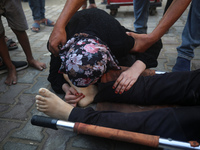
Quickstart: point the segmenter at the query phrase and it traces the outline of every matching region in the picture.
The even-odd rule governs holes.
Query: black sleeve
[[[146,68],[156,67],[158,63],[157,60],[159,54],[162,48],[162,43],[161,39],[154,44],[148,49],[143,53],[136,53],[135,56],[136,56],[136,60],[140,60],[146,64]]]
[[[62,89],[62,85],[65,83],[69,83],[64,79],[63,74],[59,73],[58,72],[59,69],[61,64],[61,61],[59,57],[56,57],[52,54],[51,53],[50,68],[49,73],[48,80],[51,84],[52,89],[57,93],[59,93],[63,94],[65,92]]]
[[[162,44],[162,40],[160,39],[143,53],[133,53],[135,54],[132,54],[136,56],[136,60],[141,60],[144,64],[145,62],[146,68],[149,68],[156,67],[158,63],[157,60],[158,57],[161,50],[163,46]],[[125,29],[127,33],[128,32],[135,32],[130,30],[128,30],[130,29]],[[132,48],[134,45],[131,47]]]

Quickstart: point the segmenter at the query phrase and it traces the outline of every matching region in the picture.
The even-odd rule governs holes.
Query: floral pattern
[[[115,58],[115,57],[111,52],[107,45],[98,38],[94,36],[83,33],[79,33],[81,34],[76,34],[69,40],[67,42],[60,50],[61,66],[59,70],[60,73],[66,73],[71,81],[75,86],[81,87],[85,87],[91,84],[93,84],[97,82],[101,76],[105,73],[107,69],[120,69],[120,68],[117,64],[119,63],[118,62]]]

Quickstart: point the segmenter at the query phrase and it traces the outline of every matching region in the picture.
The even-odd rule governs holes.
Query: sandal
[[[16,45],[16,41],[15,43],[12,39],[8,39],[5,35],[5,41],[8,48],[8,50],[13,50],[18,48],[17,43]]]
[[[31,27],[32,32],[39,32],[40,30],[40,24],[35,22],[35,23],[32,24],[32,29]]]
[[[40,23],[44,25],[47,26],[54,26],[54,22],[48,19],[44,19],[46,20],[45,21]]]

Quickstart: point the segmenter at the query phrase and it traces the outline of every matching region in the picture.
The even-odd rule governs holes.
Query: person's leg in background
[[[148,0],[133,0],[134,14],[135,19],[134,24],[135,32],[140,33],[147,33],[147,25],[149,14],[150,1]]]
[[[1,44],[0,52],[0,56],[3,60],[3,61],[7,68],[8,72],[7,79],[6,77],[5,84],[9,85],[16,84],[17,82],[17,75],[15,67],[12,63],[11,60],[8,50],[7,46],[6,45],[4,37],[5,37],[5,33],[3,30],[3,33],[0,33],[0,46]],[[1,66],[3,65],[1,61],[0,67]]]
[[[89,4],[88,8],[96,8],[97,7],[95,3],[95,0],[89,0],[90,6]]]
[[[41,14],[41,0],[29,0],[29,5],[32,11],[32,14],[34,22],[32,26],[32,31],[35,32],[39,32],[40,28],[40,20],[42,19],[41,16],[42,12]]]
[[[200,9],[200,4],[198,0],[193,0],[191,3],[190,9],[188,15],[187,21],[185,25],[184,29],[182,33],[182,44],[178,47],[177,48],[178,56],[176,60],[176,63],[172,70],[173,72],[180,71],[190,71],[191,69],[191,61],[194,57],[194,49],[200,45],[200,12],[199,7]]]
[[[32,14],[34,22],[31,29],[32,29],[33,32],[39,32],[40,30],[40,24],[44,24],[46,26],[54,26],[55,24],[54,22],[50,20],[45,17],[45,0],[29,0],[29,5],[32,11]]]

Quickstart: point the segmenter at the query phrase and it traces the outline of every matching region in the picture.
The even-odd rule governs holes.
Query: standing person
[[[22,47],[29,65],[39,70],[43,70],[47,66],[45,64],[35,60],[32,54],[30,45],[28,37],[25,30],[29,29],[28,28],[27,22],[22,8],[21,1],[22,0],[1,0],[0,3],[0,17],[4,16],[7,19],[9,27],[10,27],[17,37],[18,40]],[[9,85],[16,84],[17,82],[17,77],[16,68],[11,61],[11,60],[5,40],[5,33],[3,25],[1,19],[0,21],[0,46],[1,44],[0,52],[0,56],[3,60],[3,62],[6,66],[8,71],[8,73],[7,77],[5,81],[5,84]]]
[[[190,0],[184,0],[186,1],[178,0],[173,0],[172,4],[171,5],[168,9],[166,13],[165,13],[163,17],[160,21],[158,25],[156,27],[151,33],[147,34],[140,34],[130,33],[132,32],[126,33],[130,36],[134,37],[135,39],[135,44],[132,50],[132,52],[142,52],[146,51],[149,47],[164,35],[169,29],[177,20],[182,14],[186,9],[190,3],[192,1]]]
[[[133,0],[134,14],[135,19],[134,24],[135,31],[136,33],[140,33],[141,35],[141,33],[146,34],[147,32],[147,25],[149,14],[150,1],[148,0]]]
[[[54,22],[50,20],[45,17],[45,0],[29,0],[29,5],[32,11],[32,14],[34,22],[32,25],[31,31],[32,30],[34,32],[39,32],[40,30],[40,24],[44,24],[46,26],[54,26],[55,24]]]
[[[190,9],[188,15],[187,21],[183,30],[182,35],[182,41],[181,45],[177,47],[178,56],[176,60],[176,62],[173,68],[172,69],[173,72],[180,71],[190,71],[191,69],[191,61],[194,57],[194,49],[198,47],[200,44],[200,12],[199,7],[200,9],[200,4],[198,0],[194,0],[191,2]]]
[[[148,34],[138,34],[140,35],[131,32],[126,34],[130,35],[128,36],[133,36],[135,40],[135,43],[133,48],[131,52],[142,52],[146,51],[149,47],[160,39],[166,32],[176,21],[181,15],[185,10],[189,4],[190,4],[191,0],[184,0],[186,1],[178,0],[174,0],[173,4],[172,2],[172,7],[170,7],[157,26],[153,31],[152,33]],[[84,4],[85,0],[67,0],[65,6],[62,11],[55,26],[51,35],[49,39],[49,47],[51,52],[56,56],[58,56],[59,50],[59,45],[61,45],[61,46],[65,44],[67,40],[67,38],[66,34],[62,34],[65,32],[65,27],[68,23],[70,19],[79,8]]]

